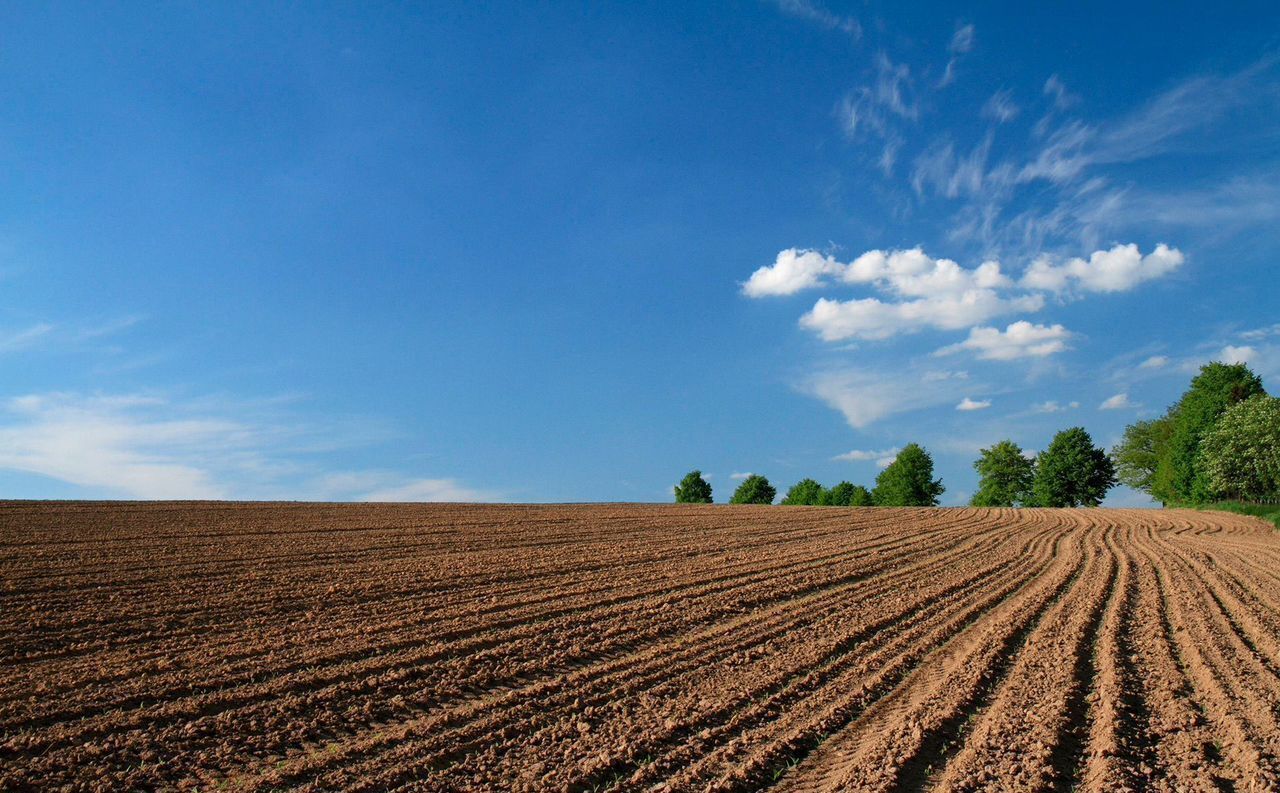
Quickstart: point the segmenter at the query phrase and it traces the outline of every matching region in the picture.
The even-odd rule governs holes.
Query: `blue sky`
[[[1280,5],[1080,4],[1053,13],[1015,5],[778,2],[268,6],[224,3],[6,5],[0,18],[0,497],[591,500],[663,501],[685,470],[702,468],[722,502],[743,473],[765,473],[782,489],[803,477],[868,484],[898,447],[916,440],[932,451],[951,504],[970,497],[976,449],[1007,437],[1034,451],[1065,426],[1082,425],[1109,447],[1130,421],[1162,412],[1207,359],[1246,360],[1273,390],[1280,388],[1280,322],[1276,270],[1280,245]],[[1110,504],[1149,503],[1120,488]]]

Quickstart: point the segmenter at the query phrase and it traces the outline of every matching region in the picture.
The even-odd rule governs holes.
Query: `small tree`
[[[945,489],[939,480],[933,480],[933,463],[929,454],[917,444],[912,443],[904,447],[895,460],[877,476],[875,489],[872,494],[874,504],[881,506],[934,506]]]
[[[1280,399],[1256,395],[1228,408],[1201,440],[1198,467],[1206,476],[1209,488],[1215,497],[1228,497],[1254,501],[1270,500],[1280,496]]]
[[[1032,491],[1035,505],[1047,507],[1097,506],[1115,483],[1114,465],[1103,450],[1094,446],[1091,436],[1080,426],[1058,432],[1047,449],[1038,456]]]
[[[1134,489],[1158,497],[1157,472],[1160,462],[1167,452],[1177,416],[1176,410],[1172,410],[1161,418],[1136,422],[1126,427],[1122,440],[1112,448],[1111,457],[1115,467],[1118,481]]]
[[[972,505],[986,507],[1026,505],[1030,498],[1034,474],[1034,466],[1017,444],[1009,440],[1005,440],[980,451],[981,457],[972,464],[980,477],[979,488],[971,500]]]
[[[784,505],[818,505],[823,503],[825,496],[825,490],[821,484],[810,478],[805,478],[791,487],[784,498],[780,503]]]
[[[772,504],[776,494],[776,490],[764,476],[754,474],[747,477],[738,487],[729,501],[733,504]]]
[[[674,489],[676,503],[712,503],[712,487],[702,476],[701,471],[695,469],[687,474]]]

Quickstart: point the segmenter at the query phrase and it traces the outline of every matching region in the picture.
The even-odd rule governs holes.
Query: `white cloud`
[[[1118,393],[1104,400],[1099,406],[1099,410],[1113,410],[1137,407],[1134,403],[1130,402],[1129,397],[1127,393]]]
[[[839,301],[820,298],[811,310],[801,317],[800,325],[819,334],[824,340],[833,341],[855,338],[875,340],[888,338],[901,333],[911,333],[927,328],[958,330],[1003,314],[1038,311],[1045,303],[1041,295],[1027,295],[1014,298],[1002,298],[992,289],[973,289],[959,294],[893,303],[885,303],[875,298]]]
[[[1270,326],[1246,331],[1239,334],[1240,338],[1246,340],[1260,340],[1275,335],[1280,335],[1280,324],[1275,324]]]
[[[973,411],[986,409],[991,407],[992,402],[989,400],[974,400],[966,396],[962,401],[955,406],[955,409],[959,411]]]
[[[998,91],[989,98],[982,110],[982,116],[1000,123],[1004,123],[1015,119],[1021,110],[1012,99],[1012,92],[1006,89]]]
[[[54,325],[47,323],[38,323],[21,330],[0,333],[0,353],[17,351],[31,346],[48,335],[55,329]]]
[[[1074,284],[1087,291],[1104,292],[1127,291],[1142,282],[1163,276],[1181,266],[1185,259],[1180,251],[1161,243],[1150,253],[1143,257],[1136,244],[1117,245],[1107,251],[1099,250],[1091,254],[1088,261],[1076,257],[1057,267],[1046,257],[1039,258],[1029,266],[1020,281],[1021,286],[1032,289],[1060,292]]]
[[[871,250],[864,253],[852,262],[836,271],[844,282],[850,284],[873,284],[882,290],[904,297],[933,297],[941,295],[957,295],[977,289],[999,289],[1013,286],[1013,282],[1001,272],[1000,264],[996,261],[987,261],[971,271],[949,259],[930,257],[918,248],[891,251]]]
[[[1051,400],[1031,406],[1033,413],[1051,414],[1077,408],[1079,407],[1079,402],[1073,401],[1064,406],[1053,400]]]
[[[798,387],[804,392],[816,397],[843,414],[848,424],[855,429],[860,429],[892,415],[950,403],[963,396],[963,390],[973,388],[967,381],[958,379],[926,380],[926,373],[909,368],[904,370],[883,370],[847,368],[823,371],[811,377]]]
[[[1161,355],[1155,355],[1147,358],[1137,366],[1141,369],[1159,369],[1164,367],[1168,364],[1170,360],[1167,356]]]
[[[860,23],[855,17],[838,15],[810,0],[773,0],[774,4],[783,12],[791,16],[808,21],[830,30],[839,30],[856,39],[860,38],[862,31]]]
[[[732,480],[743,480],[753,475],[749,472],[732,472],[729,477]]]
[[[1256,356],[1257,352],[1254,347],[1245,345],[1241,346],[1227,345],[1218,353],[1217,360],[1229,364],[1249,364]]]
[[[847,267],[831,257],[812,250],[791,248],[778,253],[773,264],[758,268],[742,286],[742,292],[750,297],[789,295],[799,291],[821,285],[825,276],[840,275]]]
[[[896,128],[896,119],[915,120],[919,113],[919,107],[914,95],[914,82],[909,67],[904,64],[895,64],[882,52],[876,59],[876,79],[873,85],[864,85],[847,94],[840,103],[837,113],[845,134],[852,139],[864,132],[871,133],[885,140],[895,140],[901,137]]]
[[[199,499],[228,497],[229,493],[208,470],[210,458],[244,451],[248,428],[231,421],[214,418],[164,418],[139,414],[139,408],[154,406],[154,398],[81,397],[68,394],[44,394],[12,398],[5,407],[10,419],[0,430],[0,468],[36,474],[86,487],[102,489],[125,496],[150,499]]]
[[[973,24],[966,24],[957,28],[951,39],[948,49],[952,54],[963,54],[971,51],[973,47],[975,39],[975,28]]]
[[[1068,92],[1065,85],[1061,80],[1057,74],[1053,74],[1046,81],[1043,87],[1044,94],[1053,98],[1054,105],[1056,109],[1064,109],[1070,106],[1076,102],[1078,98]]]
[[[965,341],[940,349],[934,354],[943,355],[965,350],[976,350],[979,358],[991,360],[1011,360],[1027,357],[1044,357],[1066,349],[1066,341],[1072,334],[1060,324],[1048,326],[1022,321],[1011,323],[1004,331],[994,327],[976,327],[971,329],[968,337]]]
[[[234,402],[224,399],[194,399],[181,403],[154,394],[92,395],[49,393],[18,396],[0,404],[0,469],[44,476],[84,488],[86,496],[158,499],[290,498],[361,499],[397,495],[419,500],[442,498],[476,500],[489,496],[445,479],[415,479],[389,472],[325,473],[316,455],[370,442],[370,437],[350,434],[351,420],[343,428],[310,426],[273,414],[284,401]]]
[[[831,459],[838,461],[875,461],[878,467],[886,467],[894,461],[901,450],[898,446],[883,450],[853,450],[836,456]]]

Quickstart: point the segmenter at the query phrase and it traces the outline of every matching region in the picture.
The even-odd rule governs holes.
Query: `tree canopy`
[[[674,489],[676,503],[712,503],[712,487],[703,477],[701,471],[695,469],[687,474]]]
[[[1227,407],[1216,423],[1202,436],[1197,467],[1213,496],[1256,501],[1272,500],[1280,496],[1280,399],[1256,395]]]
[[[784,505],[818,505],[823,502],[825,490],[821,484],[810,478],[805,478],[791,487],[784,498],[780,503]]]
[[[1213,362],[1203,366],[1175,407],[1173,428],[1166,452],[1157,466],[1154,495],[1163,501],[1204,502],[1213,498],[1213,489],[1207,476],[1199,468],[1199,446],[1202,438],[1227,408],[1250,397],[1265,394],[1261,380],[1243,364],[1228,364]]]
[[[1166,455],[1173,432],[1177,414],[1175,407],[1163,417],[1134,423],[1126,427],[1122,440],[1113,447],[1111,455],[1119,482],[1132,488],[1155,495],[1159,491],[1163,492],[1164,488],[1157,485],[1157,472],[1160,462]]]
[[[871,492],[861,485],[855,485],[845,480],[824,492],[822,504],[830,506],[872,506]]]
[[[749,476],[738,486],[730,500],[731,504],[771,504],[776,496],[776,490],[764,476],[754,474]]]
[[[881,506],[934,506],[945,489],[939,480],[933,479],[933,462],[931,456],[918,444],[912,443],[904,447],[895,460],[878,475],[872,496],[875,504]]]
[[[1032,497],[1036,506],[1053,507],[1097,506],[1115,483],[1115,471],[1111,460],[1102,449],[1094,446],[1091,436],[1081,427],[1073,427],[1057,433],[1047,449],[1038,456],[1032,490]]]
[[[1009,440],[1003,440],[986,449],[981,449],[979,459],[974,462],[973,466],[980,476],[979,488],[971,500],[972,505],[988,507],[1026,505],[1030,500],[1034,474],[1034,464],[1017,444]]]

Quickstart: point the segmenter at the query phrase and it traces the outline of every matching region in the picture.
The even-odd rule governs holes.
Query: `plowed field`
[[[789,508],[782,507],[12,503],[0,504],[0,789],[623,790],[1274,790],[1280,787],[1280,538],[1266,523],[1229,514],[1175,511]]]

